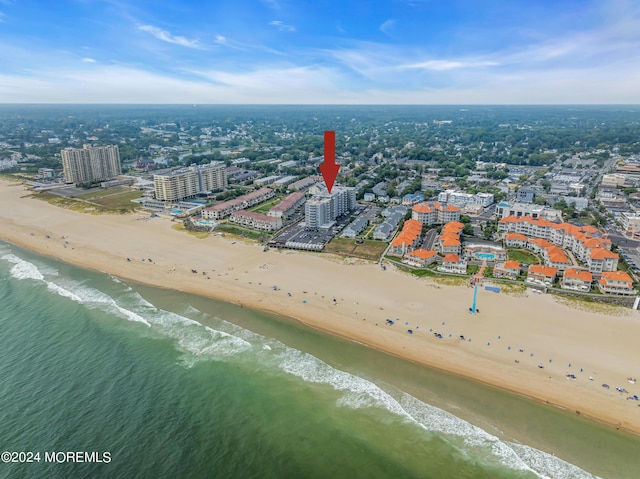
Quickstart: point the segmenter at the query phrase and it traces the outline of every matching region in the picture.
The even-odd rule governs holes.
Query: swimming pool
[[[477,258],[491,260],[495,259],[495,254],[491,253],[476,253],[475,255]]]
[[[173,209],[169,211],[171,212],[169,213],[176,215],[182,213],[182,210],[180,209]]]
[[[217,223],[214,222],[203,220],[199,221],[198,220],[198,224],[204,226],[213,226]]]

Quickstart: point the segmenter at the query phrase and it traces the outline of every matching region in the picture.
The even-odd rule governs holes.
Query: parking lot
[[[434,244],[436,239],[438,235],[437,231],[435,228],[428,230],[425,234],[422,247],[423,248],[427,250],[431,250],[434,249]]]
[[[624,248],[620,247],[618,251],[620,255],[629,265],[633,272],[640,273],[640,254],[636,248]]]
[[[300,223],[277,236],[272,239],[269,244],[276,247],[286,247],[285,245],[291,242],[298,243],[306,246],[301,246],[300,249],[308,249],[312,250],[319,249],[328,243],[335,235],[334,229],[321,229],[316,231],[306,230]]]
[[[293,249],[297,249],[320,250],[334,237],[351,222],[352,214],[357,215],[358,210],[355,212],[338,218],[335,223],[331,228],[321,228],[313,230],[306,230],[304,223],[300,223],[286,230],[273,238],[269,243],[272,247],[292,247],[289,243],[298,243]]]

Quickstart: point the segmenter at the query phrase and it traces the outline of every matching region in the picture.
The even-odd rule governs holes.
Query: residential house
[[[508,260],[503,262],[497,263],[494,267],[493,271],[493,275],[498,278],[502,278],[515,279],[519,276],[520,272],[520,265],[518,261],[514,260]]]
[[[505,246],[513,248],[524,248],[527,246],[528,240],[526,236],[522,234],[518,233],[507,233],[505,236]]]
[[[562,289],[566,289],[586,292],[590,291],[593,278],[591,272],[575,268],[569,268],[564,271],[564,275],[561,282]]]
[[[412,251],[405,255],[403,262],[412,266],[421,267],[425,267],[431,264],[436,261],[437,257],[437,253],[432,250],[426,250],[421,248]]]
[[[599,281],[598,282],[598,287],[601,292],[605,294],[630,296],[638,294],[633,285],[633,280],[626,272],[620,271],[611,271],[609,272],[603,272]]]
[[[402,231],[398,235],[391,243],[389,254],[398,256],[402,256],[408,252],[416,248],[419,242],[422,230],[422,223],[413,219],[409,219],[404,223]]]
[[[531,265],[528,270],[527,281],[528,282],[540,283],[549,286],[551,286],[555,280],[558,270],[555,268],[549,266],[539,265]]]
[[[447,254],[443,259],[442,265],[437,269],[442,272],[461,274],[466,274],[467,264],[466,260],[458,255],[454,254]]]

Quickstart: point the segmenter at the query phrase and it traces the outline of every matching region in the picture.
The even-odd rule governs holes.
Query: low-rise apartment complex
[[[596,228],[586,225],[579,226],[567,223],[554,223],[540,218],[507,216],[498,222],[498,231],[504,235],[505,243],[507,247],[525,247],[542,255],[546,264],[563,271],[572,264],[564,251],[571,251],[578,260],[585,264],[591,273],[600,273],[606,271],[616,271],[619,258],[617,254],[611,251],[611,241],[600,236]]]
[[[572,290],[587,292],[591,290],[591,286],[593,279],[592,273],[588,271],[577,269],[579,268],[570,268],[565,271],[561,283],[562,288]]]
[[[239,210],[232,213],[230,219],[233,222],[245,226],[264,231],[276,231],[282,227],[282,219],[279,217],[275,217],[245,210]]]
[[[628,296],[635,295],[637,292],[633,286],[633,280],[626,272],[620,271],[614,271],[610,272],[603,272],[600,279],[597,284],[599,289],[602,293],[608,294]]]
[[[489,207],[494,201],[494,196],[490,193],[483,193],[471,194],[450,189],[439,193],[438,198],[438,202],[463,208],[471,206]]]
[[[299,192],[295,192],[288,195],[278,204],[272,207],[268,213],[269,216],[277,217],[287,219],[291,217],[299,209],[303,206],[306,200],[304,194]]]
[[[202,213],[203,218],[208,219],[222,219],[228,216],[232,213],[239,210],[250,208],[250,207],[268,200],[274,196],[275,192],[269,188],[262,188],[258,190],[231,200],[220,203],[208,208],[205,208]]]
[[[412,219],[419,221],[425,225],[430,226],[434,224],[444,224],[453,221],[458,221],[460,218],[460,210],[457,206],[451,205],[444,205],[438,202],[433,203],[420,203],[412,207]]]

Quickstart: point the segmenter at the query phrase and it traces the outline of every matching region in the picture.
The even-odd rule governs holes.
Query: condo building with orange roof
[[[546,264],[562,271],[572,265],[565,251],[570,251],[575,255],[576,259],[587,265],[589,271],[596,274],[605,271],[616,271],[619,257],[611,251],[611,240],[597,236],[598,230],[591,226],[578,226],[567,223],[553,223],[542,218],[520,217],[509,216],[498,221],[498,231],[503,233],[506,246],[511,247],[525,247],[542,255]]]
[[[422,222],[425,226],[430,226],[434,224],[442,224],[454,221],[458,221],[460,218],[460,210],[458,207],[451,205],[444,205],[438,202],[430,203],[423,202],[415,205],[412,208],[412,219]]]
[[[440,234],[436,242],[437,248],[440,253],[444,255],[447,254],[460,254],[462,250],[461,245],[461,238],[460,240],[461,233],[464,227],[464,224],[457,221],[451,221],[444,225]]]
[[[637,292],[633,286],[633,280],[626,272],[620,271],[615,271],[611,272],[603,272],[600,279],[597,284],[599,289],[602,293],[608,294],[629,296],[637,294]]]
[[[421,248],[411,251],[404,256],[403,262],[409,265],[419,267],[426,267],[431,264],[435,262],[437,258],[437,253],[432,250],[426,250]]]
[[[561,283],[562,288],[566,289],[586,292],[590,291],[593,279],[592,273],[576,268],[568,268],[564,273]]]
[[[439,271],[443,272],[461,274],[466,274],[467,264],[466,260],[458,255],[454,254],[448,254],[444,256],[442,264],[438,269]]]
[[[528,239],[525,235],[518,233],[506,233],[505,236],[505,246],[509,247],[518,248],[523,248],[527,247]]]
[[[402,230],[391,243],[389,254],[397,256],[403,256],[408,252],[413,250],[418,246],[421,235],[423,224],[416,220],[410,219],[404,222]]]
[[[497,263],[494,267],[493,271],[493,275],[498,278],[503,278],[516,279],[520,273],[520,265],[518,261],[514,260],[508,260],[503,262]]]
[[[549,266],[539,265],[531,265],[528,270],[527,282],[539,283],[543,284],[547,286],[551,286],[555,280],[558,270],[555,268]]]
[[[619,257],[616,253],[602,248],[595,248],[590,250],[587,259],[588,270],[594,273],[611,272],[615,272],[617,268]]]

